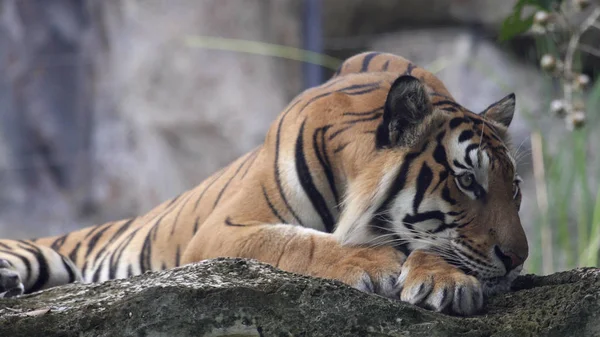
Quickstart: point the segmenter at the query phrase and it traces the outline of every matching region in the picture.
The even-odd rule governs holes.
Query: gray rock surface
[[[282,109],[301,89],[301,63],[281,58],[227,50],[236,46],[225,39],[225,51],[201,39],[207,37],[248,40],[298,47],[300,43],[299,1],[270,0],[187,0],[107,1],[101,0],[65,1],[4,0],[0,2],[0,68],[4,70],[0,83],[0,238],[19,238],[52,235],[94,224],[142,214],[158,204],[200,183],[203,179],[262,142],[269,126]],[[190,36],[199,38],[202,43],[188,44]]]
[[[156,273],[148,273],[133,278],[89,285],[75,284],[56,288],[14,299],[0,301],[0,336],[261,336],[533,336],[600,336],[600,269],[580,269],[541,277],[530,275],[519,277],[514,285],[514,292],[492,298],[488,303],[485,312],[475,317],[463,318],[434,313],[397,301],[363,293],[337,282],[295,275],[253,261],[237,259],[217,259]]]

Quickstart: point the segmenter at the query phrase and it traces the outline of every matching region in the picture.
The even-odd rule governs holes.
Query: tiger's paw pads
[[[407,266],[402,268],[398,283],[401,289],[400,296],[401,300],[427,309],[439,312],[448,312],[460,315],[471,315],[481,311],[483,304],[483,293],[481,284],[475,277],[465,274],[461,271],[452,267],[440,270],[423,268],[411,268]]]
[[[397,298],[399,291],[398,282],[397,282],[401,267],[405,259],[405,255],[390,247],[381,247],[379,248],[371,248],[360,251],[347,258],[341,271],[343,276],[337,278],[357,289],[365,292],[372,293],[391,298]]]
[[[17,271],[13,270],[10,262],[4,259],[0,259],[0,298],[6,298],[18,296],[24,294],[24,286],[21,280],[20,276]]]

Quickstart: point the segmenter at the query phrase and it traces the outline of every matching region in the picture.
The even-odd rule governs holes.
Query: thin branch
[[[600,57],[600,49],[596,48],[586,45],[579,45],[578,48],[579,49],[584,52],[595,56],[598,57]]]
[[[600,16],[600,8],[595,8],[591,13],[581,24],[571,37],[569,41],[565,57],[564,66],[564,76],[565,78],[563,88],[565,100],[572,107],[573,91],[573,72],[572,70],[574,55],[578,47],[581,36],[593,25],[594,25]]]

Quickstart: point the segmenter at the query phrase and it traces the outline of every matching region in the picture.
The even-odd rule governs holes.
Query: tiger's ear
[[[482,112],[479,115],[483,116],[488,119],[495,121],[508,128],[512,121],[514,115],[516,102],[515,94],[512,93],[498,101],[492,104]]]
[[[394,83],[390,87],[384,107],[383,121],[378,127],[376,135],[376,144],[377,148],[391,147],[396,146],[411,146],[419,135],[420,125],[426,117],[432,114],[433,110],[426,88],[421,81],[412,76],[404,75],[396,79]]]

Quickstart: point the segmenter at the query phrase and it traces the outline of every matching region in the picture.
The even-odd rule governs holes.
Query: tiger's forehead
[[[516,163],[510,152],[508,147],[500,136],[499,130],[492,124],[486,121],[483,117],[468,111],[455,111],[447,123],[449,142],[449,150],[453,165],[456,170],[461,171],[469,170],[476,174],[478,180],[487,183],[489,172],[498,170],[512,176],[516,174]]]

